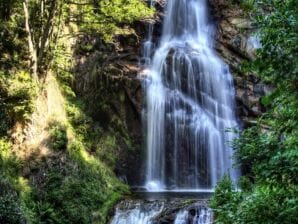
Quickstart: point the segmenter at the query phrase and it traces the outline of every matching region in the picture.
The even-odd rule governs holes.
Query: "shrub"
[[[17,193],[14,189],[12,185],[1,175],[0,176],[0,223],[14,224],[18,224],[25,223],[22,210],[21,207]]]
[[[237,209],[237,204],[240,200],[240,196],[235,190],[235,188],[229,176],[225,175],[221,181],[217,186],[215,190],[214,194],[210,202],[210,207],[214,209],[215,214],[217,223],[229,224],[233,224],[235,223],[232,217],[233,217]]]
[[[50,124],[49,132],[50,136],[50,145],[53,149],[58,151],[61,150],[66,150],[68,142],[67,131],[67,126],[58,122],[55,122]]]
[[[275,91],[261,100],[267,111],[259,120],[256,126],[245,129],[236,143],[238,161],[246,168],[245,173],[246,178],[241,192],[228,193],[229,197],[224,197],[220,194],[214,194],[212,206],[217,213],[216,223],[254,223],[287,224],[298,223],[297,217],[298,205],[298,180],[297,176],[298,168],[298,101],[297,82],[298,78],[297,49],[297,1],[291,0],[280,1],[276,0],[255,1],[254,15],[255,21],[258,25],[262,48],[258,49],[256,60],[245,66],[248,71],[257,74],[263,82],[267,82],[276,87]],[[226,188],[220,184],[218,188],[220,193]],[[232,208],[227,216],[226,208]],[[236,196],[240,200],[233,200]]]
[[[105,136],[101,137],[100,142],[98,143],[96,151],[99,158],[106,163],[109,167],[114,168],[116,164],[117,158],[117,144],[116,139],[114,136],[108,135],[109,136]]]
[[[15,179],[21,166],[21,162],[16,159],[12,152],[12,145],[8,141],[4,139],[0,139],[0,223],[17,224],[24,223],[23,213],[20,201],[16,190],[12,184],[11,184]]]
[[[24,71],[21,71],[14,74],[11,74],[0,72],[0,95],[2,99],[0,102],[3,106],[4,110],[2,113],[6,114],[13,122],[19,121],[22,122],[29,120],[30,116],[34,109],[34,100],[37,95],[37,86],[30,76],[30,74]]]

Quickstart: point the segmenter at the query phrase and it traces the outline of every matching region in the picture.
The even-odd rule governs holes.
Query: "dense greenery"
[[[219,184],[211,203],[216,213],[216,223],[277,223],[298,223],[298,180],[297,176],[298,168],[298,65],[297,57],[298,51],[297,45],[298,41],[298,6],[297,1],[293,0],[282,1],[278,0],[265,0],[261,1],[254,1],[254,7],[252,14],[259,29],[259,35],[263,47],[258,51],[257,58],[254,62],[247,64],[245,69],[255,72],[265,82],[275,86],[275,91],[262,99],[263,105],[267,108],[267,112],[259,120],[257,126],[245,129],[234,145],[238,148],[237,157],[245,171],[245,175],[240,182],[241,192],[234,192],[235,188],[227,177]]]
[[[109,211],[124,193],[128,193],[128,188],[117,179],[112,171],[116,160],[116,150],[120,140],[129,143],[127,136],[122,135],[122,131],[112,127],[108,129],[97,125],[86,112],[84,103],[73,90],[73,56],[76,49],[88,51],[91,46],[72,46],[78,39],[91,33],[97,37],[102,45],[108,44],[116,44],[116,35],[134,33],[130,24],[137,20],[150,16],[153,12],[140,0],[80,0],[76,1],[62,0],[0,0],[0,7],[0,223],[14,224],[25,223],[106,223]],[[37,105],[42,106],[39,98],[47,93],[47,79],[50,75],[57,79],[62,93],[63,110],[57,117],[54,113],[50,121],[44,120],[47,125],[43,141],[36,147],[31,148],[13,138],[15,134],[23,136],[19,129],[26,131],[27,124],[32,123],[32,113],[38,110]],[[54,88],[50,91],[59,91]]]
[[[37,86],[33,80],[31,79],[30,74],[21,70],[13,74],[9,74],[8,72],[0,72],[0,105],[1,107],[0,112],[0,116],[2,121],[0,125],[0,136],[5,134],[8,129],[16,122],[20,122],[27,121],[34,109],[34,99],[36,96],[38,91]]]
[[[105,223],[110,209],[121,196],[128,191],[127,186],[121,184],[112,171],[116,162],[118,143],[121,139],[125,144],[130,145],[126,131],[119,119],[110,116],[115,125],[108,128],[96,125],[90,116],[86,113],[85,104],[74,92],[72,86],[74,75],[72,71],[74,50],[90,53],[93,49],[95,44],[86,43],[73,49],[70,45],[83,35],[92,34],[101,40],[97,43],[104,44],[108,43],[117,45],[115,35],[135,33],[130,24],[152,14],[142,0],[0,0],[0,223]],[[275,91],[261,100],[267,111],[259,120],[256,126],[246,129],[234,144],[238,150],[236,155],[245,173],[239,184],[241,191],[236,191],[228,176],[219,184],[211,201],[211,205],[216,213],[216,223],[232,224],[263,223],[298,223],[298,178],[298,74],[297,46],[298,20],[298,2],[294,0],[231,0],[231,3],[236,3],[246,8],[255,20],[259,30],[262,46],[255,61],[246,65],[245,69],[258,75],[262,81],[275,87]],[[22,143],[12,145],[15,126],[25,128],[32,119],[31,115],[36,109],[36,98],[44,92],[44,83],[49,73],[53,73],[63,94],[63,100],[66,116],[65,120],[52,119],[48,124],[46,138],[37,150],[33,149],[27,156],[22,156]],[[104,111],[108,98],[103,96],[99,104]],[[48,149],[45,156],[40,156],[44,147]]]

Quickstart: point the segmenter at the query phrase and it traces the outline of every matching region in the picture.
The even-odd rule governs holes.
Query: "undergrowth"
[[[73,223],[106,223],[111,209],[124,193],[128,193],[128,187],[118,180],[112,170],[116,161],[116,153],[119,135],[116,130],[111,128],[107,131],[100,127],[96,127],[91,117],[85,113],[85,103],[76,96],[71,86],[72,75],[69,71],[63,73],[58,69],[54,70],[64,97],[67,120],[63,122],[53,119],[49,123],[48,129],[49,137],[47,143],[52,152],[43,159],[31,157],[26,160],[19,160],[14,153],[13,146],[7,139],[0,139],[0,223],[31,223],[35,224],[58,223],[64,224]],[[29,97],[24,108],[29,111],[35,109],[30,107],[31,102]],[[23,175],[25,169],[30,174]],[[26,99],[27,94],[22,97]],[[71,66],[69,63],[64,66]],[[33,168],[32,163],[36,164]],[[26,87],[23,91],[27,91]]]

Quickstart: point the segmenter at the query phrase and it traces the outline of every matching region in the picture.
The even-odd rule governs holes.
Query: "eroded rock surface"
[[[262,84],[255,74],[244,73],[241,69],[241,64],[245,61],[249,61],[255,59],[257,48],[261,47],[258,39],[255,35],[256,29],[249,19],[249,17],[245,11],[235,4],[232,4],[228,1],[220,0],[209,0],[210,9],[217,25],[216,42],[215,47],[218,52],[226,63],[230,66],[233,76],[236,90],[237,110],[238,115],[244,127],[254,124],[256,117],[260,116],[264,111],[260,101],[261,97],[272,91],[272,88]]]

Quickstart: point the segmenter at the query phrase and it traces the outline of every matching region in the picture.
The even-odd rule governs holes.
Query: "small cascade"
[[[161,213],[164,203],[162,202],[156,201],[152,203],[144,203],[141,201],[124,201],[117,206],[115,214],[111,222],[111,224],[155,224],[153,221],[156,216]]]
[[[154,49],[154,44],[152,40],[154,24],[153,23],[149,23],[149,24],[147,27],[147,36],[143,44],[143,49],[141,61],[141,66],[144,67],[148,67],[151,63],[151,56]],[[154,7],[156,1],[150,0],[148,2],[148,6],[151,8]]]
[[[175,219],[174,224],[212,224],[213,220],[213,214],[210,208],[203,207],[200,206],[196,208],[189,211],[190,210],[182,210],[178,212]]]
[[[211,224],[213,219],[213,215],[212,210],[207,207],[205,201],[196,202],[182,209],[181,208],[186,202],[182,199],[173,199],[169,200],[157,200],[153,201],[139,200],[133,200],[123,201],[117,206],[115,214],[110,224],[159,224],[163,223],[184,224]]]

